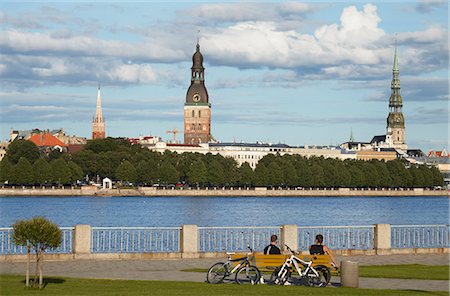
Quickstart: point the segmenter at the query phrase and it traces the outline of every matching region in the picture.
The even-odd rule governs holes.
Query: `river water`
[[[449,224],[449,199],[445,197],[145,197],[141,196],[131,197],[93,197],[0,197],[0,227],[8,227],[20,219],[27,219],[37,215],[46,217],[61,226],[72,226],[76,224],[88,224],[94,226],[177,226],[184,224],[195,224],[199,226],[278,226],[284,224],[295,224],[301,226],[367,225],[382,223],[397,225],[442,224]]]

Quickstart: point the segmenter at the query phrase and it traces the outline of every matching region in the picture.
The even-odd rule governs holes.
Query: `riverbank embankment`
[[[389,189],[362,189],[346,188],[324,189],[270,189],[265,187],[248,189],[238,188],[216,188],[218,187],[203,189],[161,189],[154,187],[139,187],[135,189],[103,189],[90,186],[78,188],[74,187],[61,189],[62,188],[0,188],[0,197],[5,196],[103,196],[147,196],[151,197],[168,196],[230,196],[271,197],[278,196],[309,197],[313,196],[324,197],[341,197],[364,196],[390,196],[394,197],[409,196],[449,196],[449,190],[431,190],[422,188],[406,189],[401,188]]]

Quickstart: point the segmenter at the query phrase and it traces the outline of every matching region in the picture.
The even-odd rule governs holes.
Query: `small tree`
[[[11,179],[12,171],[13,167],[8,158],[8,157],[5,156],[0,162],[0,182],[5,183],[3,182],[10,181]]]
[[[135,167],[128,160],[124,160],[119,166],[116,171],[116,177],[121,181],[136,182],[137,177],[137,173]]]
[[[20,185],[29,185],[34,183],[34,177],[33,170],[32,166],[27,158],[23,157],[22,156],[14,167],[13,166],[12,173],[12,179],[13,183]]]
[[[13,225],[13,239],[16,245],[27,246],[27,270],[26,285],[29,286],[29,274],[30,254],[33,249],[36,255],[36,263],[35,274],[33,283],[33,287],[37,288],[38,284],[37,279],[39,270],[39,288],[43,288],[43,255],[45,250],[51,248],[58,248],[61,244],[62,233],[57,225],[48,220],[43,217],[35,217],[29,220],[20,220]]]

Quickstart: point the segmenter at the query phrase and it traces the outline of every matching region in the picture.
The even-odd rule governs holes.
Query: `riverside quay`
[[[294,225],[245,227],[199,227],[195,225],[183,225],[179,227],[93,227],[89,225],[77,225],[73,227],[62,227],[63,236],[61,247],[46,252],[46,258],[58,260],[83,259],[115,259],[192,258],[222,257],[226,251],[245,252],[249,244],[255,251],[262,251],[273,233],[279,236],[282,248],[286,245],[305,254],[317,234],[323,234],[325,243],[338,255],[378,255],[401,254],[449,253],[449,241],[450,225],[400,225],[376,224],[364,226],[311,226],[307,227]],[[19,260],[25,259],[26,248],[14,245],[12,237],[12,228],[0,228],[0,257],[2,261]]]

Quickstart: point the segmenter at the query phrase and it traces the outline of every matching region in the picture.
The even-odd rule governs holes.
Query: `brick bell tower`
[[[204,83],[204,73],[205,69],[203,66],[203,57],[200,51],[200,46],[197,40],[196,51],[192,57],[193,65],[191,68],[191,84],[187,91],[185,104],[184,105],[184,144],[193,144],[208,143],[211,139],[211,107],[209,100],[208,93]]]

